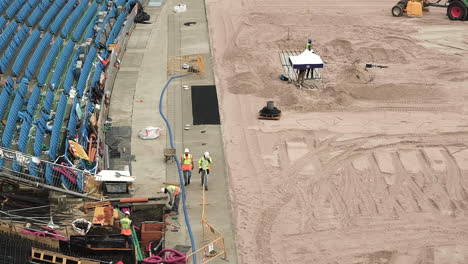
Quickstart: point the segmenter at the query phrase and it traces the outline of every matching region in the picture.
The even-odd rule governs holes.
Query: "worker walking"
[[[199,167],[199,173],[201,173],[201,183],[202,187],[204,185],[205,190],[208,190],[208,176],[210,172],[210,166],[212,162],[212,160],[210,156],[209,157],[209,152],[205,152],[203,156],[200,158],[198,163]]]
[[[133,248],[132,229],[132,220],[129,219],[130,213],[129,211],[125,211],[125,216],[124,218],[120,220],[121,229],[121,233],[125,238],[130,248]]]
[[[182,169],[184,178],[184,185],[186,186],[190,184],[191,174],[191,173],[193,169],[193,156],[189,153],[189,149],[185,147],[184,154],[181,158]]]
[[[180,200],[180,195],[181,191],[180,187],[174,185],[170,185],[166,187],[161,189],[161,192],[164,192],[165,194],[169,194],[169,205],[173,207],[172,208],[171,210],[175,212],[176,214],[180,213],[178,211]]]

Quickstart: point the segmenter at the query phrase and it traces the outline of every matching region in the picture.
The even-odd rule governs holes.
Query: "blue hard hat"
[[[310,44],[312,41],[312,39],[309,38],[308,41]]]

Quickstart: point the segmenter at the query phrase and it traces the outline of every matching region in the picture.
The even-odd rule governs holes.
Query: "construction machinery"
[[[467,15],[468,11],[468,0],[446,0],[444,4],[439,3],[443,0],[439,0],[435,2],[429,2],[429,0],[400,0],[391,10],[393,16],[402,16],[406,12],[407,16],[414,17],[421,17],[424,9],[430,7],[438,7],[447,8],[447,15],[450,20],[466,20],[468,17]]]
[[[277,120],[279,120],[281,117],[281,110],[274,106],[274,102],[272,101],[268,101],[266,106],[261,109],[258,114],[258,119]]]

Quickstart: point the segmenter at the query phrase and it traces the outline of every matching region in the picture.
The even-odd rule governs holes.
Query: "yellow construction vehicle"
[[[402,15],[406,12],[407,16],[414,17],[421,17],[423,13],[423,9],[431,6],[434,7],[438,7],[447,8],[447,15],[450,20],[466,20],[468,17],[467,15],[468,11],[468,0],[446,0],[445,4],[440,4],[441,0],[434,2],[429,2],[429,0],[400,0],[391,10],[393,16],[397,17]]]

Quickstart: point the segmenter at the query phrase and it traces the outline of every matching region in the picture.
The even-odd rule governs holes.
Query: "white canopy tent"
[[[291,64],[293,69],[310,69],[323,68],[324,66],[323,62],[320,56],[306,49],[306,50],[299,55],[295,56],[289,56],[289,60]]]

